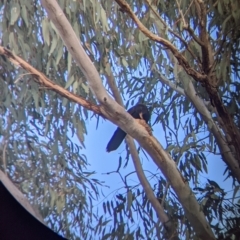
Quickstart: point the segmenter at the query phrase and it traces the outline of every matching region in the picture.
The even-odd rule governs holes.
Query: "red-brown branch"
[[[184,69],[188,75],[192,77],[195,81],[200,82],[206,89],[208,93],[211,100],[212,105],[216,107],[217,111],[223,122],[226,130],[225,134],[229,136],[230,140],[226,143],[235,147],[235,155],[240,167],[240,133],[233,120],[233,119],[228,112],[221,99],[218,92],[217,79],[215,74],[213,70],[213,56],[210,43],[208,34],[206,30],[206,11],[203,0],[197,0],[196,3],[198,7],[198,12],[200,23],[201,37],[200,35],[203,58],[203,68],[204,72],[200,73],[191,67],[187,60],[178,50],[172,43],[165,39],[154,34],[145,27],[134,13],[128,3],[124,0],[115,0],[120,7],[120,11],[127,14],[136,24],[141,32],[145,34],[148,38],[154,41],[159,43],[165,47],[169,49],[176,58],[178,62]],[[204,42],[205,46],[202,46]]]
[[[10,51],[4,47],[0,46],[0,54],[5,56],[6,57],[15,65],[19,66],[24,69],[28,72],[32,74],[33,78],[36,82],[53,91],[54,91],[70,100],[79,104],[85,108],[105,118],[104,114],[101,110],[101,107],[94,104],[77,95],[72,93],[60,86],[56,84],[49,79],[42,73],[30,65],[25,61],[21,58],[15,55]]]

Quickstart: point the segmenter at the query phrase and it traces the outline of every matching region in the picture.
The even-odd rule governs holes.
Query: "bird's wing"
[[[147,122],[149,121],[150,117],[150,113],[147,107],[145,106],[147,105],[142,104],[138,104],[134,106],[128,110],[128,112],[133,118],[138,119],[143,119]]]

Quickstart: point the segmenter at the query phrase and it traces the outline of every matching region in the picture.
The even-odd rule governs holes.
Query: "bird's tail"
[[[108,153],[109,152],[115,150],[118,148],[124,139],[126,135],[126,134],[122,129],[118,128],[117,129],[114,133],[108,144],[106,149]]]

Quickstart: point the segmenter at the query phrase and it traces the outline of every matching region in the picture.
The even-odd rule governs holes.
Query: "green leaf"
[[[70,53],[68,53],[67,57],[68,55],[67,62],[67,70],[69,74],[71,72],[72,62],[72,57]]]
[[[240,186],[240,185],[236,186],[235,185],[232,198],[232,202],[234,202],[236,194],[239,192]]]
[[[107,22],[106,13],[104,9],[102,7],[101,10],[101,20],[103,27],[104,32],[110,31],[109,30],[108,23]]]
[[[84,84],[86,83],[81,83],[81,86],[84,90],[87,95],[88,95],[90,90],[88,85]]]
[[[13,48],[13,52],[16,54],[18,54],[19,49],[18,51],[18,45],[15,40],[15,36],[13,32],[10,32],[9,37],[9,43],[12,50]]]
[[[198,156],[199,155],[194,154],[193,163],[194,167],[199,171],[202,171],[202,167],[201,162]]]
[[[49,22],[47,18],[44,18],[42,21],[42,31],[44,40],[47,44],[49,47],[50,43],[50,39],[49,26]]]
[[[56,59],[56,65],[58,65],[60,60],[61,60],[61,59],[63,55],[63,45],[62,41],[58,41],[57,50],[58,48]]]
[[[105,215],[106,213],[106,204],[107,203],[103,202],[103,208]]]
[[[52,39],[51,43],[51,47],[49,53],[49,55],[51,55],[55,49],[58,43],[58,39],[56,37]]]
[[[14,25],[18,18],[19,18],[20,12],[20,7],[18,3],[14,3],[11,9],[11,18],[10,25]]]
[[[27,27],[29,26],[28,15],[27,10],[25,5],[21,5],[21,15]]]
[[[71,75],[68,79],[66,83],[64,88],[67,89],[72,85],[75,80],[74,75]]]
[[[130,190],[128,190],[127,195],[127,210],[129,211],[131,208],[133,198],[132,191]]]
[[[77,121],[77,126],[76,124],[77,130],[77,136],[79,140],[83,147],[85,147],[84,142],[84,129],[82,123],[79,121]]]

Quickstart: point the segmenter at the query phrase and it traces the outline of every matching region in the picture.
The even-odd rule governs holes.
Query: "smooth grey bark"
[[[101,105],[103,113],[108,119],[120,127],[126,132],[137,140],[140,144],[152,158],[170,183],[185,211],[187,217],[198,236],[203,239],[215,239],[212,231],[197,201],[188,184],[184,180],[177,168],[174,161],[173,161],[168,153],[166,153],[158,141],[154,137],[149,135],[145,128],[139,124],[119,105],[108,95],[102,83],[99,75],[96,69],[82,47],[70,24],[56,1],[51,0],[41,0],[42,4],[47,12],[49,17],[55,26],[69,51],[84,74],[93,93]]]

